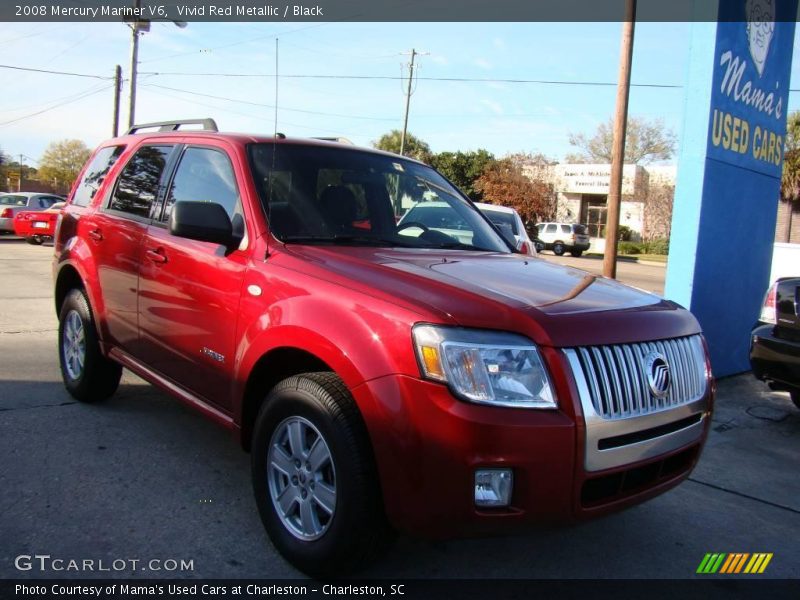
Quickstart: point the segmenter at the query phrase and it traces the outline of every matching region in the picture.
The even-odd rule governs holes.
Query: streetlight
[[[142,19],[144,20],[135,20],[126,24],[131,28],[132,34],[130,75],[130,87],[129,104],[128,125],[129,128],[134,125],[138,63],[138,56],[139,38],[140,34],[150,31],[150,26],[151,20]],[[181,21],[172,21],[178,28],[185,28],[188,23]],[[141,0],[134,0],[134,5],[136,9],[140,9]]]

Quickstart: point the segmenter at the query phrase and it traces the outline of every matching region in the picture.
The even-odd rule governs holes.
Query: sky
[[[402,128],[409,51],[419,51],[409,119],[409,131],[426,141],[434,152],[485,149],[499,156],[515,152],[540,152],[558,161],[574,150],[568,143],[569,133],[592,133],[614,110],[622,24],[618,23],[191,23],[183,30],[171,23],[156,23],[140,40],[136,122],[213,116],[222,130],[271,134],[274,129],[276,37],[278,41],[278,131],[290,136],[341,136],[366,147],[388,130]],[[49,142],[76,137],[92,148],[111,135],[113,92],[111,80],[0,69],[0,150],[35,166]],[[112,77],[118,63],[128,79],[131,31],[123,23],[4,23],[0,25],[0,65]],[[629,115],[661,120],[680,137],[684,102],[683,87],[688,59],[689,23],[636,23]],[[123,87],[121,126],[127,124],[128,84]],[[800,60],[792,68],[792,88],[800,87]],[[790,94],[789,110],[800,109],[800,93]],[[562,83],[511,82],[498,80],[532,80]],[[491,81],[451,81],[465,78]]]

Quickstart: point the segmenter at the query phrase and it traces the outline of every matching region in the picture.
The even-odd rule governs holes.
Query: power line
[[[67,76],[71,76],[104,80],[110,80],[114,79],[113,77],[96,75],[91,74],[70,72],[31,68],[0,64],[0,68],[23,71]]]
[[[150,90],[150,93],[188,103],[211,108],[225,112],[253,119],[257,121],[264,121],[264,115],[256,115],[221,107],[220,106],[173,95],[158,91]],[[338,136],[344,135],[341,130],[333,130],[294,123],[285,121],[281,121],[281,125],[287,125],[301,129],[323,133],[332,134]],[[346,134],[366,137],[368,134],[347,130]]]
[[[141,84],[144,86],[157,88],[202,97],[260,107],[269,108],[275,108],[275,104],[262,103],[239,99],[209,94],[178,88],[156,84]],[[324,116],[331,116],[351,119],[381,121],[396,121],[396,118],[384,117],[373,117],[316,111],[303,109],[281,107],[281,111],[285,111]]]
[[[108,89],[114,86],[104,85],[104,86],[66,101],[59,103],[55,105],[27,115],[4,122],[0,122],[0,127],[12,124],[56,109],[66,105],[91,96]]]
[[[532,84],[607,87],[616,87],[617,83],[611,82],[554,80],[509,78],[478,78],[456,77],[437,77],[425,76],[416,78],[417,80],[428,81],[482,83]],[[297,79],[332,79],[405,81],[406,78],[401,76],[325,74],[281,74],[280,78]],[[257,78],[274,78],[274,74],[242,73],[204,73],[147,71],[141,73],[153,76],[185,76],[208,77]],[[632,83],[631,87],[663,89],[682,89],[684,85],[672,84],[640,83]]]

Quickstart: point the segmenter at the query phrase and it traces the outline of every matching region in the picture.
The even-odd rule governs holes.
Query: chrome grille
[[[630,344],[581,347],[567,350],[578,360],[592,405],[599,416],[605,419],[619,419],[648,414],[683,405],[702,397],[706,390],[705,355],[700,335],[682,338]],[[646,357],[651,352],[659,352],[665,357],[670,369],[671,383],[666,395],[659,398],[652,393],[647,380]]]

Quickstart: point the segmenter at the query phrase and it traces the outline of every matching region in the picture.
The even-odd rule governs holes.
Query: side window
[[[227,155],[221,151],[207,148],[189,147],[183,154],[178,165],[168,196],[162,220],[167,221],[174,203],[180,201],[196,201],[217,203],[224,207],[232,221],[236,212],[242,213],[239,207],[239,197],[232,165]]]
[[[77,188],[73,197],[72,204],[76,206],[88,206],[94,197],[108,172],[115,163],[124,150],[124,146],[110,146],[99,150],[94,157],[87,168],[80,183]]]
[[[557,225],[555,224],[548,224],[546,227],[546,233],[556,233],[557,231]]]
[[[567,225],[561,225],[561,229],[562,233],[566,234],[570,234],[572,231],[571,226]]]
[[[159,184],[172,146],[146,146],[139,149],[127,164],[120,175],[114,194],[108,208],[145,218],[149,217],[150,208],[158,193]]]

